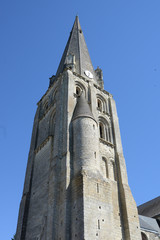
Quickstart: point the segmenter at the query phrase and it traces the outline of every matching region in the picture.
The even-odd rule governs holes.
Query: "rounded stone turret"
[[[85,98],[83,92],[80,97],[78,97],[76,106],[74,111],[72,120],[73,128],[73,153],[74,159],[73,157],[74,174],[76,174],[82,170],[94,173],[95,171],[96,173],[99,168],[99,163],[98,158],[99,160],[98,145],[99,147],[98,140],[98,136],[97,123],[91,111],[90,107]]]

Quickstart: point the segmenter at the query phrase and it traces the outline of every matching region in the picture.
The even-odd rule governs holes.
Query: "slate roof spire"
[[[96,75],[92,65],[88,50],[84,37],[82,30],[80,25],[78,16],[76,16],[75,21],[73,25],[72,30],[69,37],[68,41],[61,59],[56,75],[57,76],[63,71],[65,67],[69,66],[73,67],[74,65],[73,71],[81,75],[82,76],[86,77],[85,73],[84,73],[86,70],[90,72],[93,76],[94,79],[96,79]]]
[[[77,103],[74,110],[73,114],[72,121],[76,119],[76,118],[83,117],[91,118],[95,121],[96,121],[91,111],[90,107],[85,98],[84,92],[82,92],[82,93],[79,97],[78,95],[77,102]]]

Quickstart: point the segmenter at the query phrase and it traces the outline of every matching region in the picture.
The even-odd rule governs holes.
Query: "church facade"
[[[143,218],[139,223],[139,216],[137,211],[137,207],[128,184],[127,174],[121,141],[118,119],[115,102],[111,94],[104,90],[102,69],[98,68],[94,71],[78,18],[76,17],[74,24],[56,74],[50,78],[49,88],[38,103],[37,111],[35,116],[24,186],[19,213],[16,236],[16,240],[98,240],[123,240],[159,239],[159,231],[155,221],[152,225],[152,229],[156,225],[157,232],[150,229],[142,228]]]

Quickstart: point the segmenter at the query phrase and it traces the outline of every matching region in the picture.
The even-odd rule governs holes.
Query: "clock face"
[[[90,71],[86,70],[84,71],[86,72],[84,72],[87,77],[91,79],[93,79],[93,75]]]

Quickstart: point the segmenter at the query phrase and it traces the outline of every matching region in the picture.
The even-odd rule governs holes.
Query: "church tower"
[[[22,198],[19,213],[16,236],[16,240],[123,240],[140,240],[141,238],[137,208],[128,184],[126,168],[122,147],[118,120],[115,103],[111,94],[104,90],[103,85],[103,76],[102,71],[99,67],[94,71],[78,18],[76,17],[74,24],[57,71],[56,75],[51,77],[49,88],[38,103],[37,111],[35,116],[24,186]]]

